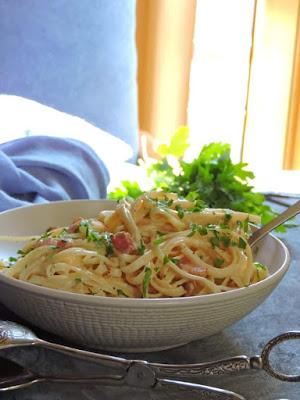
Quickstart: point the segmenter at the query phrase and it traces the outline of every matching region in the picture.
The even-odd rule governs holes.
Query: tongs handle
[[[187,378],[206,375],[204,376],[220,375],[230,373],[237,373],[244,370],[255,369],[262,369],[270,375],[279,380],[289,382],[300,382],[300,374],[298,373],[290,375],[278,370],[274,369],[270,362],[270,354],[277,345],[287,341],[300,339],[300,331],[290,331],[279,335],[267,342],[262,351],[261,355],[249,357],[243,355],[226,359],[211,362],[194,364],[171,364],[149,363],[148,364],[155,372],[157,376],[168,377]]]
[[[155,389],[160,389],[166,392],[170,393],[171,391],[184,394],[186,399],[191,399],[191,395],[195,395],[195,399],[200,400],[246,400],[244,397],[236,393],[227,390],[221,389],[214,387],[206,386],[194,383],[173,380],[165,379],[158,379],[156,384]]]
[[[169,364],[151,363],[151,367],[154,369],[159,376],[168,377],[187,378],[185,377],[207,376],[218,375],[237,372],[253,368],[252,363],[249,357],[245,356],[240,356],[232,358],[210,362],[194,364]]]
[[[171,393],[182,394],[185,398],[201,400],[245,400],[243,397],[233,392],[213,387],[206,386],[194,383],[184,382],[173,380],[156,378],[151,368],[147,366],[147,363],[133,363],[129,369],[127,376],[114,375],[89,377],[73,376],[41,376],[23,368],[14,362],[6,359],[1,359],[1,369],[4,373],[4,376],[0,376],[0,392],[5,392],[28,387],[37,383],[41,383],[45,382],[52,383],[60,383],[64,384],[68,383],[116,386],[121,386],[128,385],[129,387],[142,388],[150,390],[166,392]]]

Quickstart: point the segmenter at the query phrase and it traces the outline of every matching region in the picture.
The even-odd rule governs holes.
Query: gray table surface
[[[250,314],[234,325],[215,335],[181,347],[161,352],[140,354],[125,354],[126,358],[137,358],[151,361],[175,363],[189,363],[210,361],[242,354],[251,356],[260,353],[265,343],[273,337],[288,330],[300,330],[300,320],[299,316],[300,302],[299,280],[300,256],[300,226],[279,235],[289,248],[292,260],[289,270],[280,284],[264,303]],[[181,398],[190,399],[193,397],[179,397],[170,392],[162,394],[125,387],[119,388],[83,385],[61,384],[44,384],[34,385],[29,388],[11,392],[0,393],[0,400],[77,400],[148,399],[174,399]],[[276,380],[268,375],[263,371],[248,371],[235,375],[201,378],[193,380],[199,383],[231,390],[242,395],[248,400],[274,400],[279,399],[300,400],[300,383],[287,383]],[[81,372],[87,375],[95,370],[95,366],[81,361],[76,361],[68,357],[49,351],[35,349],[27,350],[9,350],[6,356],[31,365],[33,370],[40,371]],[[294,365],[294,372],[300,373],[300,342],[298,346],[283,348],[277,355],[285,365]],[[21,321],[2,306],[0,310],[0,318]],[[35,328],[35,332],[46,339],[59,340],[39,330]],[[298,357],[298,366],[293,364]]]

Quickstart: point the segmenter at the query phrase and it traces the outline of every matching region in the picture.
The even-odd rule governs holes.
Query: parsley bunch
[[[197,200],[205,203],[207,207],[218,208],[228,208],[237,211],[260,215],[263,224],[274,218],[277,214],[270,206],[266,204],[264,195],[254,191],[250,181],[254,178],[254,173],[246,169],[247,163],[233,163],[230,156],[230,145],[222,143],[211,143],[203,147],[197,158],[189,162],[184,161],[184,155],[188,145],[188,128],[182,126],[174,135],[169,145],[161,145],[157,151],[161,156],[160,160],[146,166],[148,175],[153,183],[153,189],[159,189],[169,192],[174,192],[181,196],[191,200]],[[123,181],[122,186],[109,194],[109,199],[119,199],[123,197],[130,197],[135,198],[144,193],[137,182]]]

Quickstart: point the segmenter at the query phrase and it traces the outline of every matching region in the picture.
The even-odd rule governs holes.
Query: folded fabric
[[[0,211],[33,203],[38,203],[58,200],[79,199],[97,199],[106,197],[106,189],[109,182],[109,174],[104,163],[88,145],[73,139],[56,138],[44,136],[36,136],[14,140],[0,145]]]

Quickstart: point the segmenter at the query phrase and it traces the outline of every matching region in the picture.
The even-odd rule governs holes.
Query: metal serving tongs
[[[40,339],[29,329],[21,325],[7,321],[0,321],[0,355],[2,349],[33,346],[51,349],[81,359],[98,363],[114,374],[92,376],[88,378],[55,376],[40,376],[21,366],[15,374],[0,378],[0,391],[7,391],[29,386],[38,382],[70,382],[99,384],[111,386],[121,386],[126,385],[140,388],[156,390],[166,390],[185,392],[190,396],[194,394],[196,399],[245,400],[241,395],[222,389],[182,381],[179,379],[201,376],[211,376],[239,372],[243,370],[258,369],[263,369],[273,377],[283,381],[296,382],[300,381],[300,375],[288,375],[275,370],[270,363],[270,354],[274,347],[283,342],[293,339],[300,339],[300,331],[291,331],[280,335],[274,338],[267,343],[259,356],[248,357],[244,355],[222,360],[204,363],[190,364],[171,364],[153,363],[141,360],[132,360],[81,350],[50,342]]]

